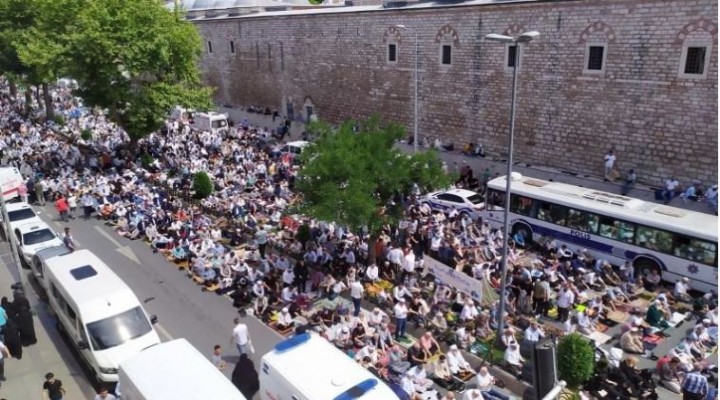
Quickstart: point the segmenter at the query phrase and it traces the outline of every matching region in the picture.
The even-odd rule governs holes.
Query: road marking
[[[118,248],[116,250],[121,254],[137,264],[142,265],[138,257],[137,257],[129,246],[124,246],[119,242],[109,233],[105,231],[99,226],[95,226],[94,228],[114,245]]]
[[[154,324],[155,329],[163,336],[168,340],[166,341],[170,341],[174,340],[173,336],[169,334],[169,332],[159,323],[155,323],[157,324]]]
[[[129,246],[124,246],[116,249],[116,251],[130,259],[132,261],[139,265],[141,265],[140,261]]]
[[[119,248],[124,246],[120,243],[113,237],[108,233],[103,230],[100,226],[95,226],[94,228],[102,235],[112,243],[118,248]]]

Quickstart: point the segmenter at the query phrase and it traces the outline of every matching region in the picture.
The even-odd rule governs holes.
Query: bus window
[[[669,232],[643,226],[638,226],[636,240],[636,244],[647,249],[654,250],[669,254],[672,254],[673,240],[673,235]]]
[[[717,245],[709,242],[680,235],[677,235],[675,245],[674,254],[679,257],[708,265],[714,265],[715,261],[715,254],[717,250]]]
[[[604,237],[629,243],[633,242],[635,234],[635,225],[627,222],[615,220],[614,218],[603,216],[599,218],[599,234]]]
[[[532,209],[532,199],[524,196],[512,195],[511,200],[510,209],[511,207],[511,212],[525,216],[530,216]]]
[[[566,225],[566,213],[567,209],[565,207],[558,205],[543,202],[539,205],[538,212],[538,219],[560,225]]]
[[[618,228],[618,235],[617,240],[619,240],[628,243],[633,243],[634,239],[635,232],[635,228],[634,224],[629,223],[620,221],[616,221],[615,223]]]
[[[598,223],[599,216],[587,212],[573,209],[568,209],[568,216],[567,225],[569,228],[585,232],[593,233],[597,233]]]

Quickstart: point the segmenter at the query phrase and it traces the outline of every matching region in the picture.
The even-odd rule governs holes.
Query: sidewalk
[[[539,179],[548,180],[620,194],[621,190],[621,183],[604,182],[602,176],[590,174],[582,174],[536,165],[524,164],[521,160],[515,160],[513,171]],[[461,153],[462,144],[456,144],[456,148],[461,148],[452,152],[440,152],[439,156],[448,166],[448,171],[454,172],[456,162],[460,166],[464,160],[472,169],[476,176],[481,176],[485,168],[488,168],[493,176],[497,173],[501,175],[506,175],[506,158],[502,157],[495,158],[492,153],[485,158],[467,157]],[[281,118],[273,122],[272,117],[240,110],[220,107],[219,112],[227,113],[235,122],[239,122],[246,117],[254,125],[271,128],[275,128],[282,122]],[[712,214],[713,210],[704,202],[693,202],[683,203],[682,199],[676,197],[670,204],[671,206],[694,211]],[[654,199],[654,190],[646,185],[638,184],[627,194],[631,197],[651,202],[660,203]],[[293,122],[289,140],[299,140],[304,129],[304,124],[300,122]],[[398,143],[398,147],[406,152],[412,152],[413,147],[404,143]],[[594,173],[600,173],[600,165]],[[657,187],[662,186],[659,181]]]
[[[35,314],[35,330],[38,342],[34,345],[23,348],[22,360],[13,359],[5,360],[5,375],[7,379],[0,388],[0,397],[9,400],[27,400],[42,399],[41,392],[45,374],[49,372],[54,373],[56,378],[61,380],[66,391],[65,400],[76,400],[92,398],[94,391],[87,379],[85,374],[79,366],[76,356],[70,351],[67,343],[58,333],[55,327],[55,319],[51,316],[46,304],[41,302],[31,280],[25,291]],[[5,296],[12,300],[12,292],[10,285],[18,281],[18,276],[11,259],[10,250],[7,242],[0,242],[0,297]],[[29,270],[22,270],[27,274]]]

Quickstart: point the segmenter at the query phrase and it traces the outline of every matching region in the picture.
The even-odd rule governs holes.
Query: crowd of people
[[[179,121],[168,120],[162,129],[131,145],[126,134],[99,112],[84,110],[78,100],[61,90],[54,94],[56,105],[66,119],[64,127],[32,122],[22,115],[23,103],[5,91],[0,94],[0,151],[3,164],[16,165],[27,180],[26,200],[40,204],[53,201],[62,218],[100,218],[115,226],[119,236],[146,241],[170,260],[186,267],[189,273],[206,290],[230,296],[237,307],[255,314],[283,334],[297,328],[314,329],[378,376],[398,384],[409,397],[423,398],[436,384],[447,389],[444,399],[454,399],[461,390],[463,399],[506,399],[487,367],[473,368],[464,355],[492,341],[501,318],[506,328],[501,337],[503,360],[497,363],[511,373],[521,377],[529,348],[541,339],[576,332],[592,337],[611,312],[626,308],[630,314],[619,343],[626,352],[654,358],[642,338],[663,333],[675,311],[686,305],[699,322],[693,333],[669,355],[659,358],[658,374],[668,390],[687,391],[685,381],[696,372],[707,373],[706,353],[716,345],[718,310],[714,294],[691,299],[687,282],[679,281],[673,290],[663,289],[658,276],[636,276],[630,264],[616,267],[582,249],[570,249],[551,240],[541,241],[528,249],[522,239],[511,239],[507,291],[501,294],[500,250],[507,235],[483,222],[455,212],[435,212],[419,202],[415,192],[398,199],[406,205],[405,219],[397,226],[386,226],[381,235],[352,231],[338,224],[288,214],[291,206],[300,199],[293,189],[300,166],[267,142],[271,129],[251,126],[247,120],[231,125],[227,132],[201,132]],[[481,301],[438,281],[423,268],[427,256],[486,283],[491,289]],[[204,170],[216,188],[210,196],[198,201],[192,197],[193,176]],[[628,396],[646,393],[638,381],[626,372]],[[643,293],[653,297],[646,310],[628,306]],[[464,164],[460,176],[483,187]],[[506,314],[499,315],[498,296],[506,296]]]

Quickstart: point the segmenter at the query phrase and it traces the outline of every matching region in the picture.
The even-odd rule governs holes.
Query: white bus
[[[582,187],[532,178],[513,173],[512,180],[510,210],[510,232],[512,236],[519,234],[527,240],[535,241],[553,239],[559,244],[566,244],[570,250],[586,249],[596,257],[608,260],[612,264],[621,265],[630,260],[637,274],[647,274],[652,270],[657,270],[665,280],[673,282],[681,277],[689,278],[691,287],[706,292],[717,292],[718,276],[717,242],[718,236],[718,216],[710,215],[644,201],[620,195]],[[489,181],[488,186],[485,218],[493,227],[502,227],[506,180],[504,176]]]

